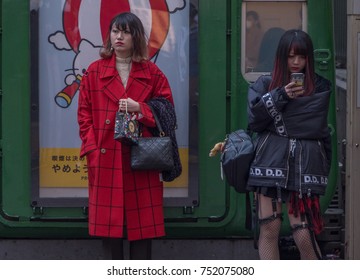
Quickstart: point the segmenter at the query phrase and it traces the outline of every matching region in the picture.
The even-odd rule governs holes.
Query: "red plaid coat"
[[[173,103],[172,94],[167,78],[153,62],[138,63],[133,61],[126,90],[124,88],[117,70],[116,69],[115,55],[109,59],[100,59],[91,64],[82,79],[79,96],[78,119],[80,130],[80,137],[82,141],[80,156],[87,156],[87,162],[89,193],[89,234],[94,236],[111,237],[123,237],[125,224],[128,241],[165,236],[163,209],[163,184],[159,178],[159,171],[132,171],[130,165],[130,147],[114,140],[114,123],[119,99],[129,97],[139,102],[143,117],[138,120],[143,123],[143,137],[151,136],[145,126],[154,127],[155,123],[151,111],[146,102],[153,97],[164,97]]]

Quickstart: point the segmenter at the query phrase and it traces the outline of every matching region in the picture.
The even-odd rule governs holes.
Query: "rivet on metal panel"
[[[189,207],[190,206],[184,206],[183,209],[183,213],[186,214],[193,214],[194,212],[194,207],[193,206]]]

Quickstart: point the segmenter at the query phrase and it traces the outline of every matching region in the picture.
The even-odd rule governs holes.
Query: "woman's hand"
[[[302,96],[304,94],[304,90],[303,86],[295,86],[296,83],[295,82],[291,82],[284,87],[286,93],[288,97],[292,99]]]
[[[136,101],[130,98],[126,98],[128,99],[120,99],[119,102],[119,109],[122,111],[126,111],[131,113],[132,112],[140,112],[140,104]]]

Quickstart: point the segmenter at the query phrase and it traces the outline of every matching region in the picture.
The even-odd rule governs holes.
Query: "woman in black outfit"
[[[262,76],[254,83],[250,85],[248,95],[248,108],[249,126],[252,131],[257,132],[256,149],[256,155],[251,167],[248,183],[249,190],[255,191],[258,207],[258,214],[260,230],[259,241],[259,251],[260,259],[279,259],[279,253],[278,242],[282,218],[282,203],[286,204],[289,221],[293,231],[293,237],[301,255],[301,259],[320,259],[321,255],[314,236],[322,231],[323,224],[320,213],[319,196],[325,194],[331,162],[331,143],[327,119],[331,87],[330,81],[316,74],[314,68],[313,44],[308,34],[300,30],[289,30],[281,37],[277,50],[272,74]],[[291,73],[304,73],[304,82],[302,86],[291,81]]]

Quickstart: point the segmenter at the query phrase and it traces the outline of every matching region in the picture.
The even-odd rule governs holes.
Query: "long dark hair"
[[[132,60],[140,62],[140,61],[147,60],[148,58],[147,40],[143,25],[140,19],[134,14],[129,12],[125,12],[117,15],[111,20],[105,40],[104,46],[100,51],[100,56],[103,58],[108,58],[112,56],[113,50],[111,44],[110,36],[113,25],[120,30],[124,30],[128,27],[130,31],[132,37],[133,47]]]
[[[290,72],[288,68],[288,57],[291,50],[293,49],[295,55],[303,55],[306,59],[306,63],[305,67],[303,71],[305,75],[304,86],[304,95],[310,95],[313,93],[315,86],[314,54],[314,50],[313,46],[312,41],[309,35],[301,30],[293,29],[285,32],[280,39],[276,53],[273,72],[272,73],[272,81],[269,87],[269,91],[277,87],[281,87],[285,85],[290,82]]]

